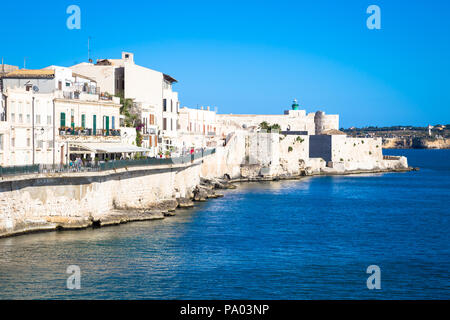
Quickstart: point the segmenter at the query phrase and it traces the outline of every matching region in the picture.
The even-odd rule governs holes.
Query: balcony
[[[120,129],[108,129],[110,130],[102,129],[98,129],[94,131],[94,130],[90,128],[86,128],[76,127],[72,129],[71,127],[61,127],[58,129],[60,137],[61,136],[105,136],[120,137],[121,135]]]
[[[64,91],[60,90],[56,90],[55,93],[56,98],[63,99],[72,100],[89,101],[96,102],[103,101],[108,102],[112,102],[116,104],[120,104],[120,98],[103,93],[99,93],[99,88],[94,88],[86,91],[78,90],[66,90]]]

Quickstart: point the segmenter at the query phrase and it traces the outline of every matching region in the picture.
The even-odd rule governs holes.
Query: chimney
[[[129,61],[134,63],[134,54],[132,53],[126,52],[122,52],[122,60]]]

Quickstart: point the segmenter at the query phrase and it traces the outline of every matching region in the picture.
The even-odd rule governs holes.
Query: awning
[[[69,143],[70,153],[119,153],[147,152],[153,151],[146,148],[138,147],[138,146],[119,143],[91,143],[85,142],[87,143]]]

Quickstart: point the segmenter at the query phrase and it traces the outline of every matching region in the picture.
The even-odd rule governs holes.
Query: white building
[[[216,112],[211,110],[210,107],[195,109],[184,107],[179,110],[179,126],[178,130],[182,149],[197,148],[201,148],[211,146],[212,141],[216,136],[217,129]]]
[[[100,89],[95,81],[87,77],[75,73],[68,68],[52,66],[47,68],[38,70],[19,70],[9,73],[2,78],[3,90],[3,110],[4,116],[0,122],[0,166],[38,164],[67,164],[72,157],[82,154],[92,161],[94,157],[104,158],[108,152],[98,143],[115,143],[115,150],[120,150],[117,146],[122,140],[119,127],[120,107],[120,98],[107,96],[100,93]],[[96,147],[92,148],[94,142]]]
[[[178,97],[178,93],[172,90],[172,85],[177,82],[174,78],[160,72],[147,68],[135,64],[133,53],[123,52],[121,59],[98,59],[96,64],[88,63],[81,63],[71,67],[75,72],[89,77],[95,80],[102,89],[114,95],[122,95],[127,99],[133,99],[138,115],[143,126],[142,130],[143,134],[143,147],[160,149],[161,146],[164,150],[176,145],[177,133],[178,110],[179,104]]]

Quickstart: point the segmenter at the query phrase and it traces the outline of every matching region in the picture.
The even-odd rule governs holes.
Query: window
[[[65,118],[65,114],[66,113],[62,112],[60,114],[60,127],[65,127],[66,125]]]
[[[52,123],[52,117],[51,116],[47,116],[47,125],[51,125]]]
[[[11,138],[11,147],[15,147],[15,138]]]
[[[62,90],[62,81],[58,81],[58,90]]]
[[[163,111],[167,111],[167,99],[163,99]]]
[[[29,138],[27,138],[27,147],[30,147],[31,143],[31,139]]]
[[[2,134],[0,134],[0,151],[4,150],[3,149],[3,139],[4,135]]]
[[[96,135],[97,124],[96,119],[96,115],[93,115],[93,134]]]
[[[15,120],[15,114],[13,113],[11,113],[11,122],[13,122],[14,124]]]
[[[116,117],[112,116],[112,129],[115,129],[115,118]]]
[[[106,131],[106,136],[109,136],[110,125],[110,121],[109,116],[104,116],[103,119],[103,129],[107,130]]]
[[[86,116],[87,115],[83,114],[81,116],[81,126],[84,130],[86,126]]]
[[[165,118],[163,118],[163,130],[167,130],[167,119]]]
[[[41,119],[40,115],[36,115],[36,124],[41,124]]]
[[[53,141],[52,140],[48,140],[47,143],[48,148],[51,149],[53,148]]]
[[[37,145],[35,146],[39,149],[43,149],[44,143],[44,141],[42,140],[37,140]]]
[[[171,112],[173,112],[173,100],[170,100],[171,104]]]
[[[23,123],[23,114],[19,114],[19,123]]]
[[[170,130],[173,131],[173,119],[172,118],[170,122],[171,126],[170,124]]]
[[[27,114],[27,123],[30,123],[31,122],[31,118],[30,114]]]

